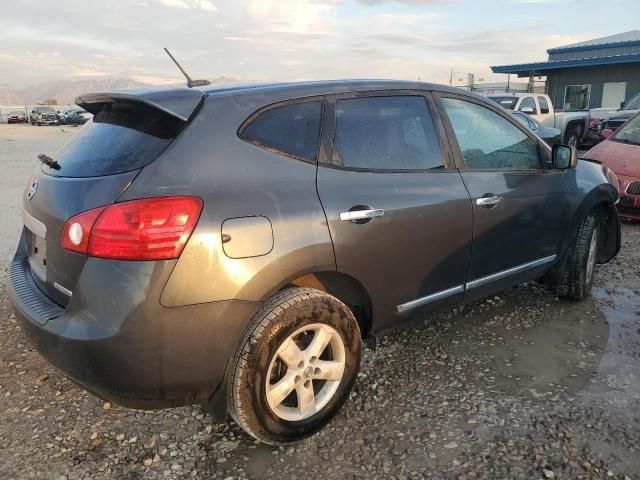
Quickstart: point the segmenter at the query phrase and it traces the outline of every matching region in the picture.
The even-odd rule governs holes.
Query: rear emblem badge
[[[30,200],[34,197],[37,191],[38,187],[38,181],[34,180],[30,185],[27,192],[27,199]]]

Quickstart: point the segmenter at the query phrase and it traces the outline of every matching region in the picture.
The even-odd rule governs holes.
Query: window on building
[[[388,96],[338,100],[336,106],[336,120],[335,163],[349,168],[383,170],[419,170],[443,167],[443,159],[433,121],[424,98],[419,96]]]
[[[540,113],[543,114],[548,114],[550,110],[549,107],[548,103],[546,98],[542,96],[538,96],[537,98],[540,106]]]
[[[564,110],[583,110],[589,108],[591,87],[590,83],[582,85],[568,85],[565,87]]]
[[[240,134],[241,138],[266,148],[276,150],[291,156],[311,161],[315,160],[319,142],[322,102],[318,101],[311,101],[303,103],[286,105],[269,109],[259,114],[247,124],[243,128]]]

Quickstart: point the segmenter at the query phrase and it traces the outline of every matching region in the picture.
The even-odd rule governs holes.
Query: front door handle
[[[491,207],[501,202],[502,201],[502,197],[492,194],[486,194],[486,196],[480,197],[476,199],[475,203],[479,206]]]
[[[364,210],[355,210],[343,212],[340,213],[340,220],[345,221],[370,220],[374,218],[384,216],[384,210],[380,209],[366,209]]]

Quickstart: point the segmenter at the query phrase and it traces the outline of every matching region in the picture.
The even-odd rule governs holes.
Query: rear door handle
[[[477,198],[475,203],[479,206],[483,206],[488,207],[495,205],[501,202],[502,201],[502,197],[495,195],[488,195],[490,196],[485,196]]]
[[[378,217],[384,216],[384,210],[380,209],[367,209],[365,210],[358,210],[343,212],[340,213],[340,221],[369,220]]]

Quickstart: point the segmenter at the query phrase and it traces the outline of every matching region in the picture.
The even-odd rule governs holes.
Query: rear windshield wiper
[[[53,169],[58,170],[61,168],[59,163],[55,160],[48,156],[44,154],[39,154],[37,157],[42,163]]]

